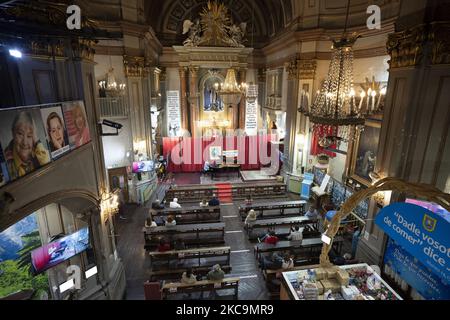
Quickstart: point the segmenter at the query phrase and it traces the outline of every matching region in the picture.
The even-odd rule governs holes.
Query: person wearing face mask
[[[15,117],[12,124],[12,140],[5,149],[5,158],[11,180],[13,180],[23,176],[50,162],[50,156],[47,148],[37,137],[36,127],[31,113],[26,111],[21,111]]]
[[[49,140],[50,151],[53,152],[62,148],[68,145],[68,138],[64,126],[63,122],[60,116],[55,112],[51,112],[47,118],[47,129]]]

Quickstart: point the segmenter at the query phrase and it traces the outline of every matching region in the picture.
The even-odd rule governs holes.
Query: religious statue
[[[190,20],[185,20],[183,26],[183,34],[185,34],[189,32],[188,38],[182,43],[186,46],[197,46],[200,42],[201,38],[200,33],[201,33],[201,29],[200,20],[196,19],[194,23]]]

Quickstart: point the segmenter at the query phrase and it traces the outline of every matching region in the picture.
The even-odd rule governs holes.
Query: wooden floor
[[[118,250],[120,258],[123,260],[127,282],[127,288],[126,299],[131,300],[144,300],[143,284],[149,277],[150,265],[148,256],[144,248],[144,240],[142,232],[142,228],[148,211],[148,207],[155,197],[161,197],[168,185],[160,185],[152,198],[146,206],[128,205],[125,211],[126,220],[116,219],[116,234],[118,234]],[[226,276],[236,276],[241,278],[239,289],[239,300],[269,300],[269,295],[262,274],[258,268],[253,252],[254,244],[248,241],[243,228],[243,223],[238,216],[238,207],[241,202],[234,202],[233,204],[225,205],[221,205],[221,210],[222,220],[226,225],[226,232],[225,237],[226,245],[231,247],[231,260],[232,272]],[[285,200],[298,199],[299,196],[292,194],[288,194]],[[183,177],[179,180],[193,180],[192,177]]]

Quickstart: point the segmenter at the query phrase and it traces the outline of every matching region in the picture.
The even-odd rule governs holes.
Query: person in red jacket
[[[265,236],[264,243],[271,244],[276,244],[278,241],[279,240],[275,233],[275,231],[271,230],[268,235],[266,238]]]
[[[171,250],[169,242],[168,244],[164,238],[162,238],[161,237],[160,242],[157,249],[158,252],[164,252],[169,251]]]

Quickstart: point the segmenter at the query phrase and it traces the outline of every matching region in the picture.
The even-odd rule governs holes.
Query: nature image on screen
[[[36,272],[39,273],[59,264],[60,263],[69,259],[87,249],[89,245],[89,228],[84,228],[72,234],[49,243],[32,251],[31,256],[32,264]]]
[[[32,214],[0,233],[0,299],[10,296],[17,293],[30,294],[34,299],[38,299],[43,296],[48,295],[49,287],[47,274],[32,276],[31,251],[42,245],[39,233],[36,214]]]
[[[145,172],[149,172],[154,170],[154,162],[152,161],[142,161],[138,162],[133,162],[133,168],[132,166],[133,173]]]

